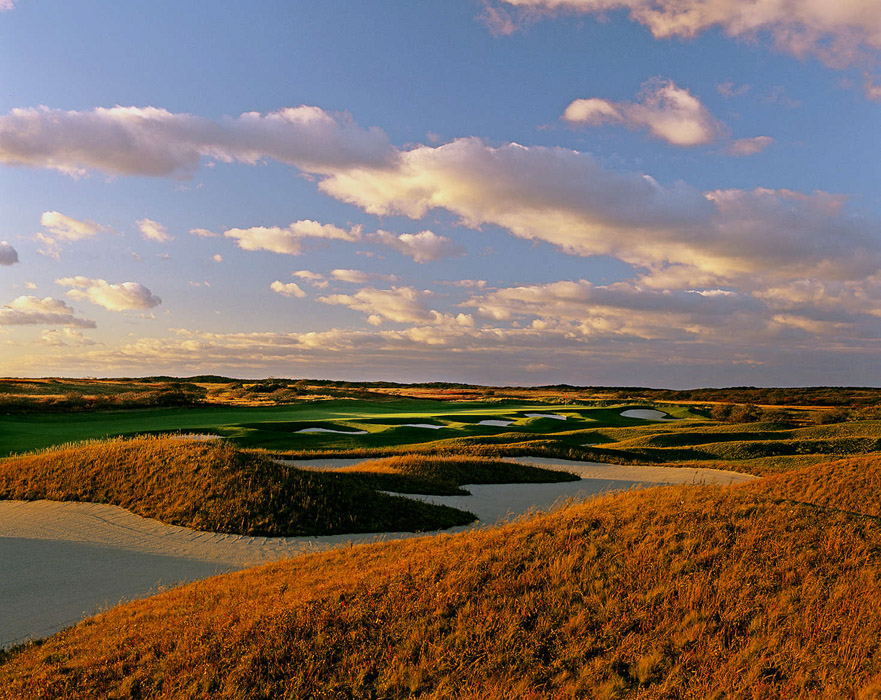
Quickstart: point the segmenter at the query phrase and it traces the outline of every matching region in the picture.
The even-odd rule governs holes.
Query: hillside
[[[533,697],[663,698],[874,697],[881,695],[881,522],[845,511],[878,508],[871,493],[858,492],[881,474],[881,459],[872,456],[846,466],[822,465],[798,473],[797,485],[782,478],[739,487],[666,487],[609,496],[496,529],[337,550],[205,581],[111,610],[42,643],[17,652],[0,667],[0,697],[384,697],[528,698]],[[811,495],[803,485],[846,467],[874,476],[856,484],[844,510],[794,502]]]
[[[428,531],[466,524],[475,519],[471,514],[444,506],[437,506],[380,492],[358,477],[324,472],[307,471],[275,462],[264,455],[242,451],[221,441],[199,442],[169,438],[144,437],[77,444],[0,461],[0,498],[24,500],[46,499],[95,502],[121,506],[139,515],[199,530],[227,533],[274,536],[393,531]]]

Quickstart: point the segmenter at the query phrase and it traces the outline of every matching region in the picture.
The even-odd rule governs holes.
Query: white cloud
[[[54,347],[63,347],[67,346],[78,347],[93,346],[97,343],[79,331],[68,327],[59,330],[57,329],[45,330],[41,332],[39,343],[43,345]]]
[[[499,321],[511,321],[522,318],[533,318],[532,327],[541,330],[556,328],[592,337],[625,335],[643,339],[703,337],[729,331],[734,328],[761,325],[765,304],[750,296],[714,290],[709,292],[680,291],[674,292],[647,290],[631,282],[622,282],[598,287],[585,280],[504,288],[473,297],[462,306],[475,307],[479,315]]]
[[[466,250],[462,247],[457,245],[447,237],[438,235],[429,230],[414,234],[407,233],[398,235],[383,230],[379,230],[367,236],[370,240],[390,247],[420,263],[438,260],[443,258],[463,255]]]
[[[687,90],[679,87],[669,80],[652,79],[643,85],[637,102],[612,102],[601,98],[578,99],[572,102],[563,113],[562,118],[569,123],[596,126],[604,124],[622,124],[633,129],[646,128],[654,136],[676,146],[695,146],[711,142],[725,129],[709,112],[700,101]]]
[[[759,137],[744,138],[733,141],[726,149],[727,154],[737,156],[747,156],[759,153],[774,143],[774,139],[767,136],[757,136]]]
[[[111,311],[144,310],[155,307],[161,303],[161,299],[151,293],[149,289],[137,282],[127,282],[115,284],[111,284],[102,279],[93,279],[80,276],[56,279],[56,284],[73,288],[66,294],[72,298],[79,300],[85,300],[103,307]]]
[[[361,284],[369,282],[371,280],[380,280],[392,282],[398,278],[395,275],[369,272],[351,269],[333,269],[330,274],[333,279],[352,283]]]
[[[146,239],[161,243],[168,242],[173,240],[163,225],[151,219],[146,218],[137,221],[136,223],[143,237]]]
[[[839,0],[833,3],[822,0],[800,0],[792,3],[779,0],[645,0],[501,0],[509,5],[518,7],[530,12],[568,11],[600,15],[617,10],[629,10],[631,20],[647,26],[656,38],[688,38],[718,27],[728,36],[748,39],[765,34],[769,35],[777,48],[801,57],[815,55],[833,68],[866,61],[866,55],[876,53],[881,47],[881,15],[875,3],[864,0]]]
[[[0,12],[12,10],[15,6],[16,0],[0,0]]]
[[[75,311],[62,300],[49,297],[41,298],[33,296],[20,296],[8,304],[0,308],[0,325],[60,325],[84,328],[96,328],[96,323],[91,320],[75,317]]]
[[[60,260],[60,247],[54,239],[39,232],[34,235],[34,240],[41,245],[37,249],[37,254],[57,260]]]
[[[444,208],[459,216],[463,225],[477,229],[487,224],[501,226],[520,238],[549,242],[575,255],[610,255],[659,275],[672,265],[712,284],[768,285],[778,280],[816,276],[835,279],[860,278],[881,267],[881,245],[873,222],[847,214],[843,197],[821,192],[810,194],[766,189],[701,192],[682,181],[666,187],[646,174],[614,172],[605,168],[591,155],[565,149],[509,144],[494,148],[472,137],[436,147],[420,146],[401,153],[395,168],[349,170],[324,179],[318,187],[329,194],[378,215],[405,215],[418,220],[433,208]]]
[[[41,225],[53,235],[56,239],[64,241],[76,241],[91,238],[102,232],[107,231],[106,227],[100,225],[91,220],[79,220],[55,211],[46,211],[41,216]]]
[[[356,125],[345,115],[333,115],[317,107],[299,106],[265,114],[251,112],[214,121],[188,114],[177,114],[154,107],[116,107],[84,111],[65,111],[43,107],[36,109],[15,109],[0,118],[0,163],[49,168],[76,175],[95,170],[114,175],[176,176],[188,177],[199,167],[203,158],[254,165],[265,159],[275,160],[315,172],[321,172],[359,165],[380,165],[390,157],[391,151],[387,136],[379,129],[364,129]]]
[[[221,263],[223,260],[223,256],[220,254],[214,254],[212,257],[212,261],[216,263]]]
[[[299,255],[303,249],[303,239],[310,238],[348,241],[352,242],[361,239],[361,228],[356,226],[346,230],[330,224],[324,224],[311,220],[302,220],[291,223],[287,228],[273,227],[253,227],[245,229],[237,228],[226,230],[223,236],[234,239],[240,248],[253,251],[264,250],[281,254]]]
[[[189,231],[190,234],[200,237],[218,237],[221,235],[213,232],[208,229],[200,228],[194,228]]]
[[[429,322],[440,316],[425,307],[421,301],[424,294],[411,287],[394,287],[389,290],[381,290],[373,288],[367,288],[360,290],[353,295],[336,294],[317,298],[323,303],[346,306],[355,310],[368,314],[368,322],[372,325],[379,325],[386,320],[398,323],[414,323]]]
[[[311,281],[319,281],[324,279],[324,276],[322,274],[307,270],[301,270],[293,273],[292,274],[297,277]]]
[[[19,262],[19,257],[16,249],[5,241],[0,241],[0,265],[9,266]]]
[[[295,283],[283,283],[277,279],[270,285],[270,289],[283,296],[302,298],[306,296],[306,292]]]

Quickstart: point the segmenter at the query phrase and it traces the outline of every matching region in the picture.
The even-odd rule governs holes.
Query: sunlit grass
[[[880,458],[870,456],[739,487],[667,487],[600,498],[544,516],[478,532],[368,546],[310,556],[201,582],[115,609],[37,645],[18,651],[0,667],[0,697],[390,697],[550,698],[877,697],[881,690],[881,525],[876,518],[847,513],[862,500],[876,508]],[[832,483],[841,486],[817,488],[847,497],[844,510],[799,503],[803,496],[818,501],[807,485]]]

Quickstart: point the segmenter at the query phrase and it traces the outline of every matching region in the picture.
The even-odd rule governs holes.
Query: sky
[[[517,384],[633,385],[674,388],[725,386],[881,385],[881,6],[874,0],[629,0],[211,1],[0,0],[0,376],[119,376],[220,374],[228,376]]]

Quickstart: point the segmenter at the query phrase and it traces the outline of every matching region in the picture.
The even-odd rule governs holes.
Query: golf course
[[[254,382],[163,378],[144,390],[144,380],[66,380],[62,397],[43,389],[56,380],[6,380],[7,409],[0,417],[0,557],[8,576],[0,591],[6,610],[0,630],[0,697],[547,697],[704,697],[717,686],[808,696],[816,689],[879,688],[877,581],[881,580],[881,391],[828,392],[818,389],[788,397],[716,393],[705,398],[643,390],[467,387],[334,385]],[[845,657],[832,639],[848,638]],[[155,405],[157,392],[173,405]]]

